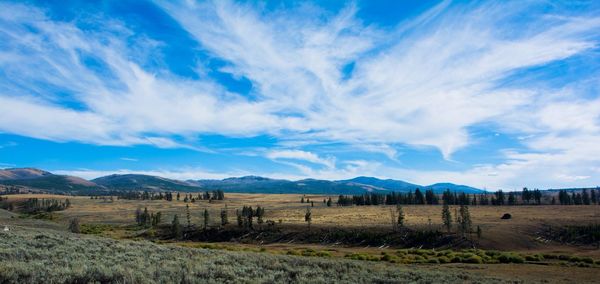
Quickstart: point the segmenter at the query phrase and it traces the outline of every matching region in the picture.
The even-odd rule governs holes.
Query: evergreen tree
[[[477,232],[476,230],[477,234],[477,238],[480,239],[481,239],[482,235],[482,231],[479,225],[477,227]]]
[[[203,214],[204,222],[204,229],[207,229],[208,228],[209,220],[209,211],[206,209],[205,209]]]
[[[138,207],[136,210],[135,215],[135,219],[137,224],[140,225],[141,225],[141,216],[142,214],[141,207]]]
[[[178,214],[174,215],[171,226],[171,232],[174,238],[177,239],[181,239],[183,234],[182,233],[182,229],[180,224],[179,221]]]
[[[228,224],[229,223],[228,219],[227,208],[226,206],[225,208],[221,210],[221,215],[220,213],[221,221],[221,225],[224,226]]]
[[[73,233],[79,233],[81,232],[79,218],[72,218],[70,221],[68,230]]]
[[[300,200],[301,203],[305,203],[305,200],[303,195],[301,198],[301,202]]]
[[[187,227],[188,229],[191,228],[191,216],[189,206],[190,205],[186,204],[186,213]],[[186,197],[187,199],[187,196]]]
[[[590,202],[590,197],[588,193],[587,189],[583,189],[582,192],[582,201],[584,205],[590,205],[591,201]]]
[[[444,225],[449,233],[451,231],[452,223],[452,218],[450,210],[448,204],[444,202],[443,206],[442,215],[442,220]]]
[[[496,204],[494,205],[504,205],[505,203],[505,196],[503,191],[502,190],[498,190],[496,193]]]
[[[472,224],[469,211],[468,206],[464,205],[461,205],[460,208],[459,212],[460,216],[459,221],[461,232],[463,235],[463,237],[466,233],[470,233],[472,230]]]
[[[243,218],[242,213],[238,210],[240,209],[236,209],[236,214],[238,227],[243,227]]]
[[[330,207],[332,206],[332,201],[331,197],[329,197],[326,204],[329,208]]]
[[[422,205],[420,204],[425,204],[425,199],[421,191],[417,188],[415,191],[415,204]]]
[[[404,223],[405,217],[402,206],[398,205],[397,208],[397,224],[399,229],[403,229],[404,227]]]
[[[591,203],[593,204],[597,204],[598,202],[597,198],[596,191],[595,189],[591,189]]]
[[[305,221],[308,225],[308,229],[310,230],[310,228],[312,220],[312,214],[310,209],[311,208],[307,206],[307,208],[305,214]]]
[[[153,218],[152,222],[152,226],[158,226],[160,224],[162,216],[162,214],[160,211],[156,213]]]
[[[530,201],[532,196],[531,197],[531,192],[529,191],[527,187],[524,187],[522,191],[522,195],[521,195],[523,203],[525,204],[529,204]]]
[[[541,201],[542,195],[540,190],[539,189],[535,189],[533,192],[533,197],[535,200],[537,204],[537,205],[541,205]]]
[[[147,207],[145,207],[141,217],[141,225],[145,227],[149,227],[150,223],[151,225],[150,215],[148,210]]]
[[[515,194],[514,192],[509,192],[508,197],[508,205],[516,205],[516,201]]]
[[[180,199],[180,194],[181,193],[177,192],[176,199],[178,202]]]
[[[257,218],[257,223],[259,224],[263,224],[264,220],[263,221],[264,213],[264,208],[258,206],[256,210],[255,214]]]

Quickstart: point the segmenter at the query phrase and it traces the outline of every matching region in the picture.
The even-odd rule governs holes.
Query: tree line
[[[133,200],[161,200],[172,201],[174,200],[188,202],[194,202],[198,200],[206,200],[210,201],[215,200],[225,200],[225,195],[223,190],[213,190],[211,191],[207,191],[195,194],[195,195],[186,193],[182,194],[178,192],[174,193],[170,192],[160,192],[138,191],[121,191],[115,192],[112,194],[118,198],[116,199]],[[102,199],[106,200],[107,197],[103,195],[104,196],[91,196],[91,199]]]
[[[530,190],[526,187],[520,192],[506,192],[499,190],[493,193],[484,193],[470,194],[463,192],[458,193],[447,190],[440,195],[429,189],[424,192],[419,189],[407,193],[399,192],[391,192],[386,194],[373,192],[357,195],[338,195],[337,206],[349,206],[356,205],[360,206],[377,205],[436,205],[442,203],[450,205],[494,205],[498,206],[507,205],[536,205],[549,204],[553,205],[557,204],[564,205],[596,205],[600,203],[600,192],[595,189],[583,189],[579,192],[563,190],[558,191],[558,201],[555,196],[549,196],[545,199],[542,192],[538,189]],[[326,202],[329,207],[331,203],[329,200]]]
[[[55,199],[33,198],[29,198],[23,201],[9,201],[8,198],[0,198],[0,208],[11,211],[17,210],[23,213],[34,214],[44,212],[48,212],[61,211],[66,209],[70,207],[71,203],[68,198],[63,201]]]

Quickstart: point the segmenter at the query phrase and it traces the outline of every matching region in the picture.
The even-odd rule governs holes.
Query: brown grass
[[[471,206],[470,210],[474,226],[480,225],[484,233],[479,245],[489,249],[541,252],[575,252],[579,254],[600,257],[600,251],[585,248],[565,246],[537,239],[537,233],[543,224],[558,225],[587,224],[596,223],[600,220],[600,206]],[[162,200],[149,201],[133,200],[114,200],[114,202],[93,199],[81,196],[69,196],[72,206],[67,210],[55,213],[59,221],[66,224],[70,218],[77,217],[84,223],[99,223],[117,225],[133,224],[135,211],[139,207],[147,207],[151,212],[162,211],[164,223],[170,222],[174,214],[179,214],[184,223],[186,202],[180,201],[169,202]],[[189,203],[193,224],[202,224],[202,211],[207,208],[211,214],[211,223],[215,224],[219,223],[219,211],[227,205],[230,222],[235,223],[235,210],[245,205],[255,207],[259,205],[266,208],[266,220],[281,221],[286,224],[304,224],[304,213],[309,204],[300,202],[302,195],[292,194],[238,194],[228,193],[225,201],[199,201]],[[315,202],[312,208],[312,225],[348,227],[390,227],[390,210],[394,206],[377,206],[327,207],[322,201],[329,196],[315,195],[304,196]],[[411,227],[441,229],[441,206],[403,206],[406,217],[406,226]],[[65,196],[53,195],[30,194],[28,195],[8,195],[10,199],[35,197],[65,199]],[[500,220],[503,213],[510,213],[513,218],[509,220]],[[455,211],[451,208],[453,216]]]

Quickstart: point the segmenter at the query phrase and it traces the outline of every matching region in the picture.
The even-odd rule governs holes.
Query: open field
[[[562,226],[576,224],[596,224],[600,218],[600,206],[551,206],[470,206],[470,211],[474,226],[479,225],[484,232],[479,243],[483,248],[505,250],[562,250],[564,246],[537,240],[538,232],[543,225]],[[147,207],[152,212],[162,211],[164,223],[171,222],[174,213],[184,217],[186,203],[182,201],[173,201],[155,200],[151,201],[137,200],[124,200],[104,201],[81,196],[70,196],[72,207],[70,209],[53,213],[57,216],[57,222],[66,224],[70,218],[77,217],[84,223],[96,223],[122,225],[134,223],[135,209]],[[192,223],[202,224],[202,211],[207,208],[211,215],[211,222],[216,225],[219,221],[219,211],[227,205],[230,222],[235,222],[235,210],[247,205],[255,207],[259,205],[266,208],[265,220],[271,220],[285,224],[305,225],[304,214],[308,203],[300,203],[301,195],[285,194],[226,194],[226,200],[209,202],[203,200],[189,203]],[[394,206],[373,206],[327,207],[322,201],[327,196],[305,196],[315,202],[312,208],[312,226],[355,228],[370,227],[390,227],[390,210]],[[441,229],[441,206],[408,206],[403,206],[407,227]],[[65,196],[39,195],[8,195],[8,199],[27,198],[31,197],[65,199]],[[575,249],[580,253],[600,256],[598,250]],[[510,213],[513,217],[509,220],[500,220],[503,213]],[[451,205],[451,213],[455,212]]]
[[[114,240],[97,236],[81,235],[49,229],[32,228],[28,226],[11,226],[11,232],[0,232],[0,241],[4,244],[0,248],[0,282],[5,283],[82,283],[97,281],[109,283],[158,283],[171,282],[194,283],[271,283],[275,282],[300,283],[506,283],[593,283],[597,275],[598,269],[567,266],[546,266],[527,264],[482,264],[408,265],[350,260],[326,257],[287,256],[247,249],[236,251],[195,248],[193,243],[186,243],[183,247],[166,244],[155,244],[145,241]],[[6,222],[7,214],[0,215],[0,222]]]
[[[600,260],[600,250],[590,246],[580,246],[564,244],[540,238],[539,231],[546,225],[558,226],[596,224],[600,214],[600,206],[469,206],[474,226],[480,226],[483,231],[482,238],[476,241],[477,247],[482,249],[518,252],[524,255],[549,254],[583,258],[590,257],[594,260]],[[101,235],[119,239],[126,238],[138,239],[138,231],[132,228],[136,209],[147,207],[151,212],[163,212],[163,224],[169,224],[174,214],[178,214],[184,224],[186,202],[157,200],[150,201],[136,200],[101,200],[83,196],[37,195],[12,195],[7,197],[12,200],[36,197],[41,198],[70,199],[71,207],[66,210],[53,212],[51,220],[40,220],[20,217],[16,214],[2,210],[0,217],[1,223],[24,228],[34,227],[52,231],[65,231],[70,219],[77,217],[84,224],[110,225],[107,230],[100,230]],[[488,275],[502,279],[513,279],[529,282],[537,282],[549,279],[553,282],[593,282],[599,270],[598,266],[588,267],[576,267],[578,263],[558,260],[535,264],[462,264],[458,263],[436,264],[418,264],[418,270],[429,271],[433,268],[459,274]],[[302,228],[306,225],[303,219],[307,204],[300,203],[301,195],[281,194],[226,194],[225,201],[197,201],[189,204],[193,224],[201,224],[203,219],[201,215],[205,208],[209,209],[211,216],[211,226],[218,227],[220,210],[227,205],[230,223],[235,223],[235,210],[245,205],[266,207],[265,220],[274,220],[277,226],[283,225]],[[345,261],[352,255],[362,256],[354,259],[380,259],[384,254],[395,255],[400,251],[393,247],[354,246],[330,244],[283,242],[279,243],[191,242],[160,241],[166,245],[178,245],[189,249],[208,248],[223,252],[238,252],[286,256],[287,254],[314,255],[302,253],[307,251],[322,252],[324,256]],[[312,209],[312,226],[316,228],[333,228],[367,230],[386,230],[390,228],[390,206],[378,206],[328,207],[322,202],[325,196],[305,196],[314,201]],[[441,230],[441,206],[404,206],[407,228]],[[503,213],[511,213],[512,220],[500,220]],[[391,265],[404,269],[408,264],[397,263],[387,265]]]

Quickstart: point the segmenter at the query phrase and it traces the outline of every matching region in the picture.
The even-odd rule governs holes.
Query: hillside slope
[[[156,176],[136,174],[115,174],[98,178],[92,180],[93,183],[97,184],[109,189],[124,190],[128,189],[137,190],[164,191],[200,191],[201,189],[193,185],[186,182],[164,178]]]

